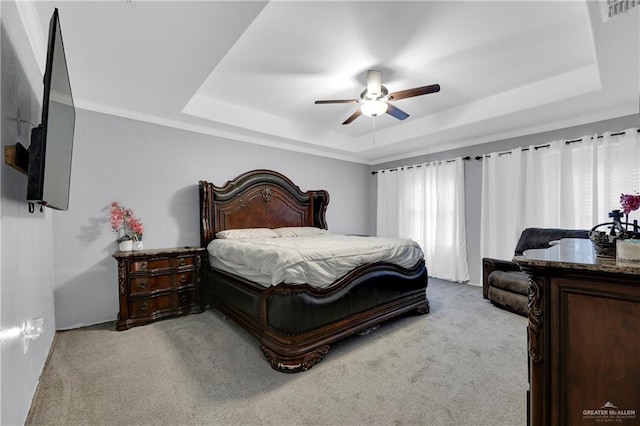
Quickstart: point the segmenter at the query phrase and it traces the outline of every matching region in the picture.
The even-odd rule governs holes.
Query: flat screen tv
[[[57,7],[51,16],[48,38],[46,64],[44,76],[44,89],[41,124],[32,130],[29,151],[27,190],[27,201],[37,203],[58,210],[68,210],[69,202],[71,167],[75,120],[75,110],[71,90]]]

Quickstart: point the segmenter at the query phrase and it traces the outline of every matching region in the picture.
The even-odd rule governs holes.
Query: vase
[[[636,239],[618,239],[616,243],[616,259],[620,261],[640,262],[640,240]]]
[[[131,240],[123,240],[125,241],[120,241],[118,244],[119,250],[124,252],[125,251],[132,251],[133,247],[133,241]]]
[[[133,251],[139,251],[143,250],[143,245],[142,241],[138,241],[133,241],[133,245],[132,247]]]

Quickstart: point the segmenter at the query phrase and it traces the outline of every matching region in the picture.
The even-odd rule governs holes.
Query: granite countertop
[[[640,262],[620,261],[613,258],[597,258],[593,244],[589,239],[563,239],[556,242],[552,243],[550,248],[526,250],[523,255],[514,257],[513,261],[522,267],[541,267],[545,268],[585,270],[610,273],[640,275]]]
[[[160,255],[166,253],[177,254],[186,253],[190,253],[194,251],[205,251],[205,248],[201,247],[196,247],[182,246],[184,247],[167,248],[153,249],[149,249],[137,251],[128,251],[124,252],[120,251],[116,251],[113,255],[113,257],[118,258],[122,258],[139,256],[154,255]]]

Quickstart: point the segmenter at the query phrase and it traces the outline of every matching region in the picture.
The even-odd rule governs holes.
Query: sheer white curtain
[[[636,129],[627,129],[621,134],[606,133],[602,135],[585,136],[578,142],[555,141],[544,146],[521,148],[504,153],[490,153],[483,158],[483,173],[481,219],[481,257],[492,257],[507,260],[513,258],[513,251],[522,230],[528,227],[541,227],[590,229],[595,225],[609,221],[608,212],[621,206],[619,201],[621,193],[634,193],[640,191],[640,137]],[[634,212],[629,219],[639,215]]]
[[[449,162],[437,162],[424,164],[419,167],[403,168],[396,171],[382,171],[377,173],[377,236],[410,238],[418,242],[424,251],[429,276],[462,282],[469,280],[466,245],[464,191],[464,164],[461,157]]]

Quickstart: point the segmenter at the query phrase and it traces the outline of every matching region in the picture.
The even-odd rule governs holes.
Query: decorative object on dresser
[[[620,199],[621,209],[616,209],[609,212],[608,217],[611,218],[611,222],[599,224],[593,227],[589,235],[590,238],[593,243],[597,256],[603,258],[616,258],[617,252],[618,242],[622,240],[640,239],[640,231],[637,219],[630,223],[628,214],[640,208],[640,195],[636,194],[621,194]],[[622,241],[623,260],[640,260],[633,254],[634,248],[633,244],[627,248]]]
[[[616,242],[616,260],[623,262],[640,262],[640,239],[618,239]]]
[[[580,239],[564,239],[551,248],[529,251],[513,259],[529,276],[530,292],[528,331],[529,353],[529,417],[531,425],[568,425],[610,423],[629,425],[640,425],[640,363],[637,358],[640,351],[640,267],[639,263],[621,264],[613,258],[598,257],[591,242]]]
[[[177,248],[122,252],[116,252],[113,256],[118,262],[118,286],[120,310],[116,325],[117,330],[125,330],[135,326],[142,325],[165,317],[202,312],[201,283],[202,259],[205,249],[196,247]]]
[[[616,250],[617,240],[625,238],[626,234],[627,223],[621,221],[623,214],[620,210],[613,210],[607,215],[613,220],[610,222],[602,223],[593,227],[589,233],[589,237],[593,244],[597,256],[603,258],[616,258]]]
[[[367,330],[395,316],[412,312],[423,314],[429,312],[429,302],[426,295],[428,279],[423,257],[410,267],[403,267],[384,261],[362,264],[321,289],[313,282],[294,284],[278,281],[266,286],[257,279],[244,278],[238,273],[211,266],[219,261],[209,249],[204,270],[204,293],[206,301],[234,320],[258,339],[263,353],[274,369],[285,372],[299,372],[311,368],[327,354],[332,343],[347,336]],[[324,190],[303,192],[286,177],[279,173],[267,170],[253,170],[235,178],[220,188],[205,181],[199,182],[201,247],[212,247],[225,233],[242,231],[262,235],[273,233],[281,227],[287,232],[294,228],[322,232],[327,228],[325,213],[330,195]],[[362,240],[369,237],[349,237]],[[283,236],[272,239],[287,239]]]
[[[524,316],[528,316],[528,277],[517,264],[511,261],[489,258],[483,258],[483,298],[489,300],[495,305]],[[548,228],[527,228],[522,233],[516,246],[514,256],[521,256],[525,250],[531,249],[548,248],[550,242],[564,238],[588,238],[588,230],[572,230]]]
[[[144,227],[142,221],[138,218],[134,216],[133,210],[120,205],[116,200],[110,204],[110,212],[109,221],[113,231],[118,235],[117,243],[120,251],[142,250],[142,238],[144,231]]]

